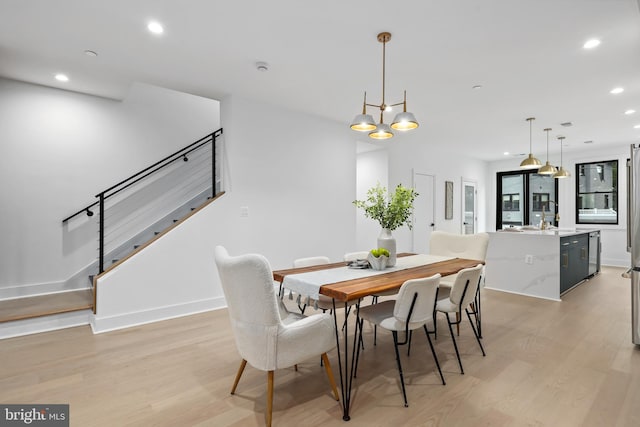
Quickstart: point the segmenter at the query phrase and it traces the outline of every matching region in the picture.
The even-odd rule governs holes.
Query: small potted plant
[[[376,249],[372,249],[369,253],[367,259],[373,270],[384,270],[387,266],[390,254],[388,250],[384,248],[378,248]]]

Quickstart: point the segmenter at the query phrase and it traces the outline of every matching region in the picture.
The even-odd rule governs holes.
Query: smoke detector
[[[267,72],[269,69],[269,65],[265,62],[256,62],[256,64],[255,65],[257,70],[261,72]]]

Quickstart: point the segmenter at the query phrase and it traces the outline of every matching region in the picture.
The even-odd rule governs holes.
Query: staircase
[[[89,324],[90,319],[93,309],[93,292],[90,288],[73,291],[11,299],[0,301],[0,339],[70,327]]]
[[[94,215],[93,211],[98,210],[96,225],[99,233],[99,259],[74,275],[66,283],[87,284],[87,288],[34,296],[27,296],[0,301],[0,339],[75,326],[90,324],[95,308],[95,302],[93,284],[95,275],[105,272],[124,262],[219,197],[225,193],[221,189],[221,167],[216,164],[216,138],[223,134],[221,129],[208,135],[99,194],[99,200],[64,219],[63,224],[81,214]]]

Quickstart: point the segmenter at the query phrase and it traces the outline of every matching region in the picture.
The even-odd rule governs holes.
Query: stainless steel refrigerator
[[[632,340],[634,344],[640,345],[640,205],[640,144],[631,144],[630,158],[627,164],[627,189],[628,193],[627,208],[627,249],[631,254],[631,267],[628,272],[631,279],[632,327]]]

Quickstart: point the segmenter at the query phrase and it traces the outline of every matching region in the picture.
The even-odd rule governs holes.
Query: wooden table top
[[[339,301],[352,301],[370,295],[392,290],[399,289],[404,282],[411,279],[429,277],[437,273],[444,277],[456,273],[465,268],[474,267],[478,264],[484,264],[483,261],[459,258],[455,258],[450,260],[442,261],[425,265],[362,278],[328,284],[320,287],[319,293]],[[286,275],[302,273],[346,266],[347,262],[340,262],[308,267],[279,270],[273,272],[274,280],[281,282]]]

